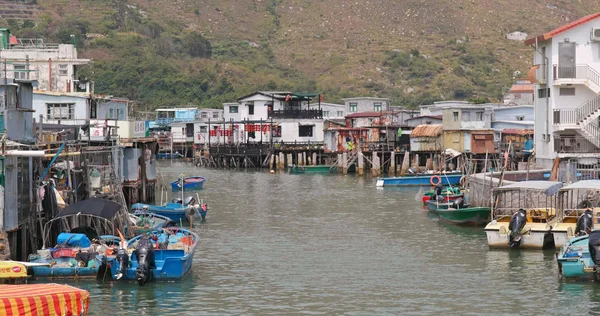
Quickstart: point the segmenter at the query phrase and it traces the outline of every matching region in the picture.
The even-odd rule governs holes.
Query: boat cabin
[[[558,196],[559,222],[552,230],[555,237],[555,243],[557,247],[564,245],[567,241],[581,234],[577,228],[577,222],[585,213],[589,209],[592,213],[589,230],[600,228],[600,180],[582,180],[563,187],[559,192]]]

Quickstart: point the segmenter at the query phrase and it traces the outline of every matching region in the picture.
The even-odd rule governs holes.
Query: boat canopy
[[[596,179],[592,179],[594,180],[583,180],[573,183],[562,188],[561,191],[580,189],[600,190],[600,180]]]
[[[68,285],[50,284],[30,284],[28,285],[3,285],[0,289],[0,314],[5,315],[16,314],[17,310],[19,315],[87,315],[90,301],[90,295],[88,291],[79,289]]]
[[[91,215],[107,219],[112,219],[122,206],[115,202],[108,200],[97,198],[90,198],[73,204],[62,210],[57,214],[56,218],[57,218],[75,215]]]
[[[553,195],[557,193],[561,188],[564,184],[562,182],[550,181],[523,181],[521,182],[517,182],[500,187],[493,190],[499,192],[515,190],[531,190],[540,191],[548,195]]]

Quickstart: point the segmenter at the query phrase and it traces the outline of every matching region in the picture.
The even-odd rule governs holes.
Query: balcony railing
[[[600,73],[593,69],[587,65],[565,66],[553,65],[553,76],[554,80],[565,79],[587,79],[600,86]]]
[[[600,149],[583,137],[575,136],[554,136],[554,150],[558,153],[600,153]]]
[[[323,119],[323,110],[272,110],[268,112],[268,117],[276,119]]]

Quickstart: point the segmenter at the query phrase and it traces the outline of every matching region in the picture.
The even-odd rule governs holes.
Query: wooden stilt
[[[358,154],[358,166],[357,171],[360,176],[362,176],[364,173],[364,155],[362,151],[359,151]]]
[[[306,152],[302,152],[303,161],[303,165],[306,166],[307,164],[307,157]]]
[[[284,161],[284,156],[283,152],[280,152],[279,155],[279,170],[285,170]]]
[[[343,174],[346,175],[347,175],[348,171],[348,155],[345,151],[342,155],[343,170]]]
[[[312,158],[311,163],[313,166],[318,164],[317,161],[317,153],[315,152],[312,153]]]
[[[338,154],[337,161],[337,166],[338,172],[343,172],[343,167],[342,154]]]
[[[391,176],[395,176],[396,168],[396,164],[395,160],[396,160],[395,152],[393,150],[391,153],[390,159],[390,163],[389,167],[388,172]]]
[[[274,172],[275,167],[274,162],[275,164],[275,158],[274,154],[271,154],[269,165],[271,171]]]

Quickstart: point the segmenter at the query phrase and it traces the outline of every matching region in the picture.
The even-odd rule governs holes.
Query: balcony
[[[323,110],[272,110],[268,112],[268,118],[279,119],[323,119]]]
[[[582,84],[587,86],[596,93],[600,93],[600,73],[595,70],[587,65],[565,66],[553,65],[553,77],[555,85],[576,84]]]
[[[588,141],[585,137],[573,136],[558,136],[554,135],[554,148],[555,152],[560,153],[600,153],[600,149],[593,144]]]

